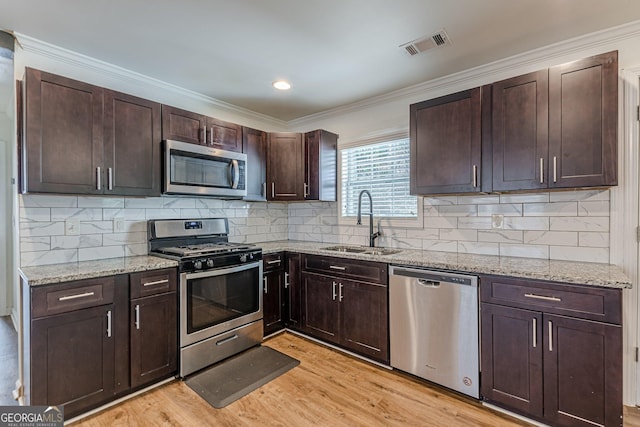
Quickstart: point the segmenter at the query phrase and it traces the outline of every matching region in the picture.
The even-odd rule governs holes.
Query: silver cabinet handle
[[[134,309],[135,311],[135,326],[138,331],[140,328],[140,308],[139,304],[137,304]]]
[[[544,182],[544,159],[542,158],[540,158],[540,183],[543,184]]]
[[[267,195],[267,190],[266,188],[267,184],[265,181],[262,186],[263,188],[262,187],[263,192],[262,193],[264,196],[265,198]]]
[[[210,133],[210,142],[212,146],[214,142],[214,129],[212,126]]]
[[[346,269],[346,267],[331,265],[328,267],[331,269],[342,271],[345,271]]]
[[[161,279],[163,280],[159,280],[150,282],[145,282],[143,285],[144,287],[151,286],[168,283],[170,281],[167,279]]]
[[[272,182],[271,188],[272,198],[275,198],[275,182]]]
[[[548,326],[549,344],[549,351],[552,352],[553,350],[553,326],[551,321],[548,321]]]
[[[535,318],[533,318],[532,328],[532,332],[533,336],[532,343],[533,348],[536,348],[537,346],[537,319]]]
[[[207,144],[207,139],[206,134],[207,136],[207,130],[206,126],[201,129],[202,133],[203,131],[203,136],[202,143],[203,141],[206,146]]]
[[[265,276],[263,277],[264,289],[264,293],[267,294],[268,294],[268,281],[267,276]]]
[[[289,287],[289,274],[290,273],[286,272],[284,274],[285,281],[284,279],[284,285],[285,289]]]
[[[268,261],[267,264],[270,265],[275,264],[279,264],[281,263],[281,259],[275,259],[277,260]]]
[[[108,190],[113,190],[113,170],[111,167],[107,169],[108,181]]]
[[[549,301],[558,301],[556,302],[562,301],[561,298],[551,296],[547,296],[532,294],[525,294],[524,296],[528,298],[544,300]]]
[[[305,182],[303,186],[303,197],[306,198],[307,198],[309,194],[308,189],[309,185]]]
[[[112,336],[112,312],[110,309],[107,313],[107,337],[111,338],[110,337]]]
[[[336,287],[337,285],[335,281],[333,281],[332,284],[332,298],[335,302],[337,294],[336,291]]]
[[[473,165],[473,187],[476,188],[477,186],[477,165]]]
[[[339,302],[342,302],[343,300],[343,284],[341,283],[339,283]]]
[[[96,167],[96,188],[97,190],[101,190],[101,169],[100,167]]]
[[[555,155],[553,158],[553,182],[556,183],[557,181],[557,158]]]
[[[95,295],[95,293],[93,292],[86,292],[79,294],[71,295],[60,297],[57,299],[60,301],[75,300],[73,299],[83,298]]]

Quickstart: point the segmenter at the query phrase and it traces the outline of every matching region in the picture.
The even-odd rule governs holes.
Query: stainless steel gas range
[[[179,286],[180,376],[183,377],[262,342],[263,334],[262,249],[253,245],[228,242],[229,227],[227,218],[208,218],[204,219],[152,220],[148,221],[149,254],[178,260],[180,280]]]

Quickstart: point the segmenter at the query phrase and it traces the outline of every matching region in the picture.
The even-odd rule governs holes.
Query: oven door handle
[[[255,268],[259,268],[260,272],[260,276],[262,276],[262,261],[258,261],[231,267],[211,270],[201,272],[187,273],[182,273],[180,276],[187,280],[196,279],[206,277],[220,276],[252,269]]]

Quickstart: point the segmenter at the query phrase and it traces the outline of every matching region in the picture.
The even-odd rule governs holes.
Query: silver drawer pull
[[[216,342],[217,347],[218,346],[223,345],[228,342],[232,341],[238,338],[238,336],[237,334],[233,334],[235,335],[223,339]]]
[[[548,324],[549,345],[549,351],[552,352],[553,350],[553,325],[551,321],[549,321]]]
[[[139,304],[136,304],[134,309],[135,311],[135,321],[134,323],[137,330],[141,329],[140,328],[140,308]]]
[[[112,312],[110,309],[107,313],[107,337],[111,338],[110,337],[112,336]]]
[[[547,296],[531,294],[525,294],[524,296],[528,298],[539,299],[549,301],[557,301],[557,302],[561,301],[561,298],[551,296]]]
[[[533,336],[532,343],[533,348],[536,348],[537,346],[537,319],[535,318],[533,318],[533,322],[532,335]]]
[[[332,269],[341,271],[345,271],[346,269],[346,267],[330,265],[329,268]]]
[[[277,260],[268,261],[267,264],[271,265],[273,264],[277,264],[281,263],[281,259],[277,259]]]
[[[59,301],[64,301],[77,299],[87,297],[94,296],[96,292],[84,292],[86,293],[77,294],[73,295],[65,296],[58,298]]]
[[[147,282],[143,284],[144,287],[148,286],[152,286],[162,284],[168,283],[170,281],[167,279],[164,279],[156,281],[148,282]]]

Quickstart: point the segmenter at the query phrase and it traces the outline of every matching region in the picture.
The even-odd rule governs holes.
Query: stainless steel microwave
[[[175,194],[213,196],[228,198],[240,198],[246,196],[246,168],[247,158],[246,154],[218,149],[210,147],[170,140],[165,140],[164,145],[164,181],[163,192],[167,194]]]

